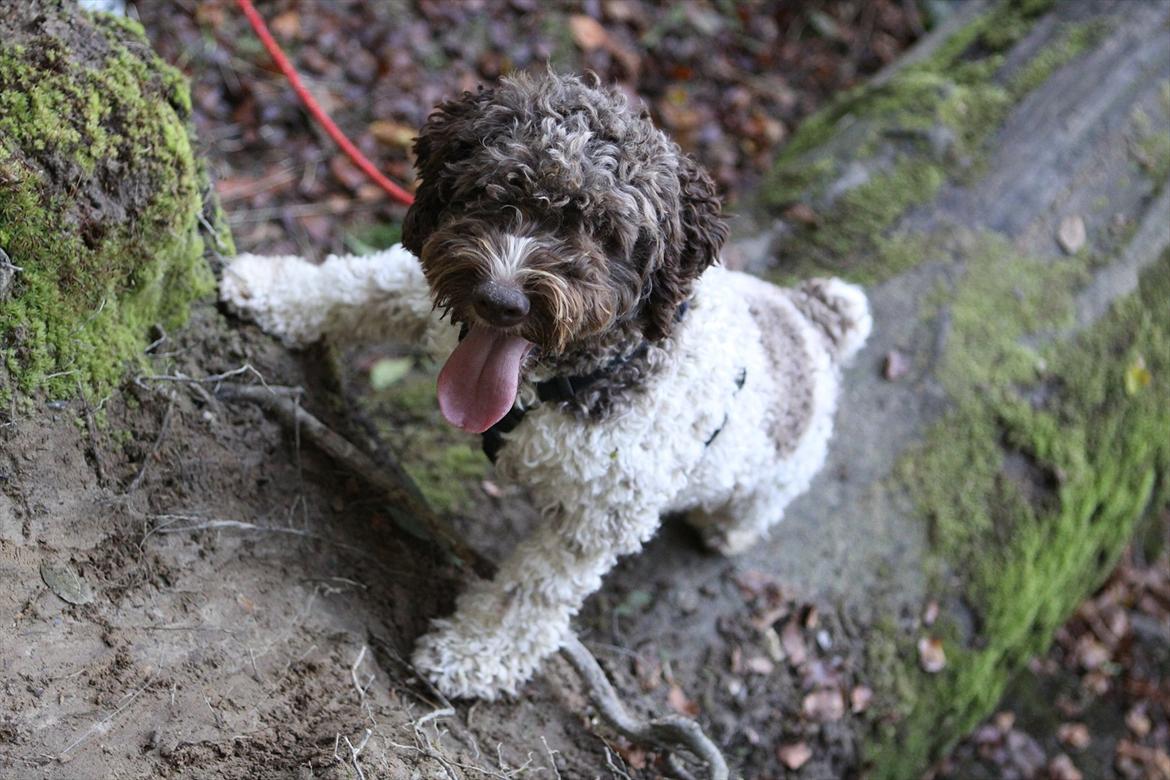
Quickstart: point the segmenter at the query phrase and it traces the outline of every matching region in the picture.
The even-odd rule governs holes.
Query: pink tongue
[[[440,409],[445,419],[455,426],[472,433],[482,433],[501,419],[511,409],[516,397],[521,362],[531,346],[530,342],[522,338],[479,326],[474,326],[451,354],[439,375],[437,392]]]

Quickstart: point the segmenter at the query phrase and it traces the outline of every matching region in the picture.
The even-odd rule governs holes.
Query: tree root
[[[296,432],[335,461],[380,491],[405,514],[422,523],[433,537],[458,559],[482,576],[489,576],[495,569],[494,563],[463,541],[438,514],[432,510],[404,470],[395,462],[379,463],[301,407],[299,401],[302,391],[298,388],[223,383],[216,388],[215,395],[224,400],[255,403],[279,419],[284,426]],[[598,662],[574,635],[559,652],[579,676],[593,705],[603,721],[629,741],[659,747],[667,751],[685,750],[707,765],[710,780],[727,780],[729,772],[722,754],[696,721],[678,716],[642,720],[629,713]],[[690,775],[668,751],[668,759],[673,773],[684,778]]]

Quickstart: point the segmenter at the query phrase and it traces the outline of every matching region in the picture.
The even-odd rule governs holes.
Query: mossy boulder
[[[184,321],[190,301],[211,291],[213,284],[200,217],[207,210],[209,226],[217,221],[205,204],[208,183],[191,145],[189,92],[184,77],[153,54],[139,25],[122,17],[81,12],[73,3],[38,1],[7,5],[0,21],[0,251],[0,395],[42,393],[53,398],[76,393],[78,388],[100,395],[116,384],[151,337],[152,328],[171,329]],[[228,251],[227,231],[218,230],[219,250]]]
[[[807,586],[856,626],[851,653],[865,658],[859,677],[876,690],[874,705],[832,744],[857,746],[849,766],[876,778],[915,778],[994,708],[1009,681],[1050,644],[1054,631],[1111,570],[1142,517],[1170,502],[1170,123],[1170,9],[1155,3],[1032,3],[982,5],[929,40],[897,68],[836,101],[799,131],[777,161],[754,212],[767,237],[746,261],[775,280],[828,272],[868,284],[876,316],[874,339],[848,379],[829,471],[785,520],[795,554],[776,550],[762,566]],[[903,367],[892,380],[881,375],[892,352]],[[944,654],[924,665],[919,644]],[[937,622],[921,617],[931,601],[939,605]],[[839,562],[830,568],[807,559],[818,554]]]

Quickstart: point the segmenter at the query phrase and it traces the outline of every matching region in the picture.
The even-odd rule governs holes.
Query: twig
[[[217,395],[223,400],[240,400],[256,403],[275,415],[288,428],[300,431],[302,435],[337,462],[383,492],[390,501],[390,509],[404,514],[423,523],[430,534],[446,547],[458,561],[475,563],[485,561],[456,534],[452,532],[430,508],[405,471],[396,463],[377,464],[350,442],[327,427],[293,400],[289,388],[226,384],[217,389]]]
[[[680,716],[667,716],[646,721],[631,716],[626,710],[598,662],[576,637],[572,635],[561,651],[562,656],[570,663],[589,689],[591,699],[603,719],[623,736],[633,742],[653,744],[668,748],[682,746],[708,765],[712,780],[727,780],[728,769],[721,753],[705,734],[697,722]]]
[[[287,427],[299,426],[308,441],[371,485],[380,489],[394,502],[405,504],[405,510],[423,523],[435,538],[445,543],[456,556],[478,572],[489,574],[495,571],[495,564],[466,543],[427,505],[408,475],[395,463],[379,465],[350,442],[334,432],[297,404],[280,388],[224,384],[216,390],[220,399],[252,401],[273,413]],[[685,749],[707,764],[711,780],[727,780],[728,769],[722,754],[696,721],[676,716],[667,716],[647,721],[638,719],[627,712],[617,693],[592,654],[574,635],[560,652],[581,678],[600,717],[619,733],[633,742],[653,744],[666,750]]]
[[[124,701],[113,711],[100,720],[94,723],[84,732],[60,752],[58,759],[62,759],[71,751],[86,741],[95,734],[105,729],[108,724],[118,715],[129,707],[137,698],[143,692],[150,686],[153,678],[149,678],[138,688],[124,697]]]
[[[169,401],[162,420],[154,443],[149,453],[145,456],[141,465],[135,476],[125,490],[125,494],[133,493],[139,486],[145,474],[150,463],[159,451],[168,428],[176,401],[176,397],[173,391],[169,393]]]
[[[78,394],[84,413],[88,433],[90,440],[90,448],[94,463],[95,471],[100,485],[106,485],[106,478],[102,454],[98,442],[98,434],[92,408],[85,395],[85,391],[78,377],[76,384]]]

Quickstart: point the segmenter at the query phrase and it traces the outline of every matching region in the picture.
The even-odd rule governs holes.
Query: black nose
[[[519,324],[529,312],[530,302],[522,290],[515,286],[489,280],[480,283],[472,290],[473,305],[477,314],[491,325],[504,328]]]

